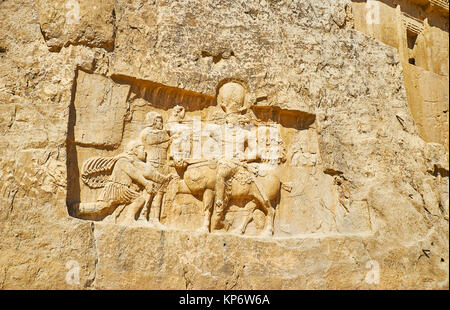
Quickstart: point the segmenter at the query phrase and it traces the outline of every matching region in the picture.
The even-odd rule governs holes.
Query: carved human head
[[[179,121],[183,120],[185,116],[185,108],[183,106],[177,105],[176,107],[175,105],[173,112],[173,116],[174,120]]]
[[[162,117],[159,113],[155,112],[150,112],[146,114],[146,116],[145,120],[148,126],[152,127],[154,129],[162,130],[163,128],[163,121]]]
[[[242,112],[245,108],[245,101],[246,91],[244,87],[240,84],[236,82],[228,82],[220,87],[217,98],[217,102],[226,113],[237,113]]]
[[[249,117],[246,115],[239,115],[238,120],[239,125],[242,127],[247,127],[250,123],[251,122]]]
[[[146,160],[146,154],[144,146],[142,143],[136,140],[131,140],[127,145],[125,151],[128,155],[132,155],[137,156],[139,160],[144,161]]]

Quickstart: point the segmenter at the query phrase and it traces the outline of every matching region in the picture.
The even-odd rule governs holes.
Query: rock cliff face
[[[0,4],[0,289],[10,289],[360,289],[449,289],[448,146],[423,141],[408,106],[399,51],[355,30],[350,0],[247,1],[195,0],[171,1],[5,0]]]
[[[388,45],[397,48],[403,69],[403,75],[406,93],[411,112],[416,124],[419,135],[424,141],[443,144],[448,149],[449,142],[448,138],[449,82],[448,76],[449,52],[449,0],[372,0],[366,1],[354,0],[352,4],[355,29]]]

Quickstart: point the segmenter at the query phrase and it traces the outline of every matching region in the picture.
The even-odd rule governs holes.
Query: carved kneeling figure
[[[113,158],[92,158],[85,162],[82,169],[82,178],[85,183],[92,188],[102,188],[96,203],[79,203],[77,212],[79,216],[86,216],[96,219],[101,219],[110,214],[114,213],[115,220],[122,218],[125,223],[134,223],[144,206],[158,191],[159,187],[170,180],[171,176],[164,176],[147,165],[145,165],[146,154],[143,144],[134,140],[128,144],[125,152]],[[139,191],[139,187],[144,188],[146,191]],[[110,171],[111,175],[107,176]]]

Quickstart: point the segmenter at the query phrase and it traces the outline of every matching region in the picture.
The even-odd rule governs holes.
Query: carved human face
[[[240,115],[238,119],[238,122],[240,126],[245,128],[245,127],[249,126],[250,122],[250,119],[245,115]]]
[[[184,119],[185,114],[185,110],[184,107],[180,106],[176,106],[174,109],[174,115],[175,119],[179,121],[183,119]]]
[[[162,130],[163,128],[163,120],[161,116],[157,116],[154,121],[153,127],[155,128],[153,129]]]
[[[242,85],[237,83],[231,82],[223,85],[219,90],[217,98],[218,103],[226,113],[236,113],[240,112],[244,108],[245,94],[245,90]]]
[[[161,130],[163,129],[163,122],[162,117],[159,113],[155,112],[150,112],[148,113],[147,114],[145,120],[148,126],[154,129]]]

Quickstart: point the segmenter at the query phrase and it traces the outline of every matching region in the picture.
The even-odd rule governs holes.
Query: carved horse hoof
[[[245,230],[247,230],[243,227],[242,227],[238,229],[237,228],[236,233],[238,233],[240,235],[244,235],[245,234]]]
[[[148,221],[149,226],[153,227],[154,228],[162,230],[166,229],[166,226],[161,223],[158,220],[152,219]]]
[[[209,229],[206,227],[205,226],[201,227],[198,231],[198,232],[207,234],[208,232],[209,234]]]
[[[273,235],[273,231],[268,229],[264,229],[264,230],[261,234],[262,237],[272,237]]]
[[[122,226],[138,226],[138,223],[134,220],[126,219],[124,220],[118,221],[117,223]]]
[[[144,218],[139,218],[136,222],[136,223],[138,226],[142,226],[145,227],[150,226],[150,225],[146,219]]]

